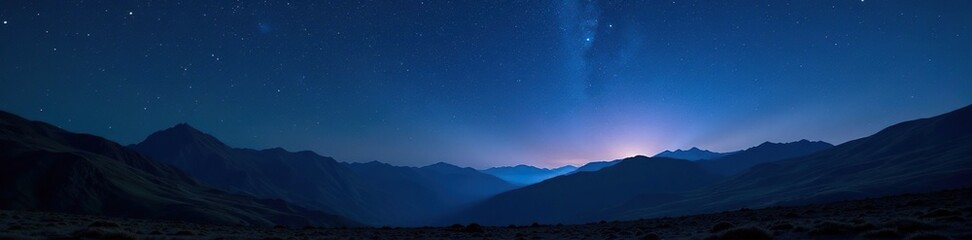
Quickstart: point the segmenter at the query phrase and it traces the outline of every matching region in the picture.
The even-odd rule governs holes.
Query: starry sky
[[[916,1],[852,0],[830,1],[625,1],[614,0],[506,1],[23,1],[0,1],[0,109],[75,131],[99,135],[126,144],[138,143],[151,133],[184,121],[236,147],[310,150],[344,161],[381,161],[399,165],[419,166],[441,161],[476,168],[524,163],[548,167],[694,147],[731,152],[767,141],[823,140],[836,144],[863,137],[896,122],[939,114],[972,103],[972,1]]]

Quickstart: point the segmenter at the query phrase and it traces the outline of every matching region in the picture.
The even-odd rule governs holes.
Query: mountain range
[[[777,143],[765,142],[757,146],[725,155],[721,157],[710,159],[702,159],[697,163],[708,171],[718,174],[727,176],[737,174],[754,166],[760,164],[779,160],[807,155],[833,147],[832,144],[820,141],[815,141],[801,140],[796,142],[784,143]]]
[[[551,178],[576,171],[578,168],[572,165],[568,165],[557,168],[547,169],[549,168],[540,168],[523,164],[514,166],[495,167],[482,170],[480,171],[497,177],[511,183],[523,186],[533,184]]]
[[[663,152],[653,157],[637,156],[611,161],[592,162],[577,168],[542,169],[523,165],[479,170],[440,163],[422,167],[395,166],[379,162],[346,163],[308,151],[293,152],[278,148],[259,150],[230,147],[214,137],[183,123],[152,134],[139,143],[126,147],[96,136],[69,132],[45,123],[31,121],[0,111],[0,209],[45,211],[242,225],[403,226],[443,225],[455,223],[476,223],[492,225],[543,223],[579,223],[604,220],[623,220],[713,212],[745,208],[820,203],[906,193],[923,192],[972,186],[972,113],[972,105],[942,115],[895,124],[872,135],[835,146],[824,142],[803,140],[786,143],[767,143],[731,153],[717,153],[696,148]]]
[[[804,156],[758,165],[740,174],[710,186],[689,192],[676,201],[662,204],[650,203],[618,210],[617,219],[631,219],[647,217],[668,216],[766,206],[817,203],[908,193],[926,192],[972,186],[972,131],[972,105],[938,116],[899,123],[886,128],[873,135],[844,143],[828,149]]]
[[[558,177],[498,195],[458,215],[455,221],[462,222],[479,222],[489,224],[502,224],[507,223],[526,224],[534,222],[553,223],[577,223],[611,217],[606,214],[633,202],[641,204],[678,199],[681,193],[713,184],[724,178],[723,169],[717,168],[725,164],[748,164],[777,161],[793,156],[800,156],[818,151],[829,144],[818,142],[799,141],[791,143],[767,143],[731,154],[714,154],[722,157],[711,160],[694,160],[639,156],[607,162],[594,162],[595,166],[602,168],[591,171],[583,171]],[[666,151],[670,154],[692,152],[699,153],[708,151],[693,148],[687,151]],[[762,153],[781,153],[776,155]]]
[[[179,124],[171,128],[154,133],[131,148],[154,159],[184,169],[189,175],[203,183],[226,191],[266,198],[279,198],[309,208],[333,213],[373,225],[414,225],[468,203],[513,188],[512,184],[487,174],[442,163],[420,168],[400,167],[378,164],[347,164],[309,151],[291,152],[278,148],[259,150],[230,147],[217,139],[186,124]]]
[[[693,147],[688,150],[683,150],[679,149],[674,151],[666,150],[652,157],[663,157],[668,158],[690,160],[692,161],[719,158],[725,156],[733,154],[731,153],[719,153],[700,149],[696,147]]]
[[[263,199],[228,193],[199,184],[184,172],[171,166],[155,161],[116,143],[93,135],[72,133],[45,123],[30,121],[0,110],[0,182],[0,208],[12,210],[46,211],[126,217],[177,220],[202,223],[261,225],[285,224],[295,225],[355,226],[360,224],[343,217],[318,211],[311,211],[279,200]]]

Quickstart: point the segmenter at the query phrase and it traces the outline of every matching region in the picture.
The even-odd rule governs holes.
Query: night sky
[[[399,165],[417,166],[443,161],[463,166],[482,167],[523,163],[544,166],[580,163],[696,146],[717,151],[732,151],[770,141],[822,140],[837,144],[865,136],[896,122],[939,114],[972,103],[972,1],[884,1],[880,0],[800,1],[335,1],[28,1],[0,1],[0,109],[72,130],[99,135],[126,144],[139,142],[149,134],[184,121],[236,147],[310,150],[345,161],[381,161]]]

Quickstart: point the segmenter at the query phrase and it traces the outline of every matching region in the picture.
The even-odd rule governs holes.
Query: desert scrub
[[[735,227],[735,225],[731,223],[727,222],[721,222],[712,226],[712,227],[710,230],[710,232],[715,233],[725,230]]]
[[[896,228],[899,232],[906,233],[911,233],[920,231],[924,231],[933,230],[937,228],[935,226],[920,220],[908,218],[897,219],[892,221],[887,224],[888,226]]]
[[[139,237],[130,232],[113,229],[97,228],[85,228],[87,229],[76,230],[71,236],[75,238],[86,239],[114,240],[135,240]]]
[[[814,235],[836,235],[845,234],[851,232],[852,226],[848,224],[839,222],[831,221],[824,221],[817,224],[810,230],[809,234]]]
[[[726,230],[718,234],[707,237],[706,240],[766,240],[773,239],[773,235],[769,232],[761,228],[755,227],[740,227]]]

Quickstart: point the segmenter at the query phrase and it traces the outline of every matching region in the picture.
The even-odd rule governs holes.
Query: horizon
[[[891,2],[867,1],[797,2],[618,2],[596,1],[546,2],[397,2],[391,3],[294,1],[290,2],[82,2],[70,4],[2,2],[0,10],[0,109],[75,131],[98,135],[128,145],[176,122],[190,122],[233,147],[260,149],[279,147],[312,151],[346,162],[380,161],[401,166],[422,166],[440,162],[477,168],[523,164],[550,168],[697,147],[717,152],[735,151],[766,142],[789,142],[805,138],[839,144],[868,135],[896,122],[936,115],[972,103],[972,71],[970,2]]]

